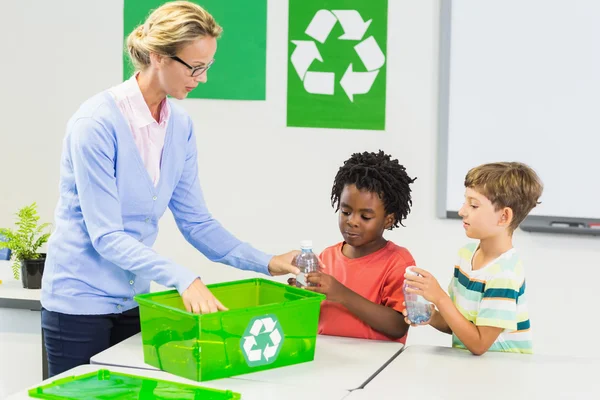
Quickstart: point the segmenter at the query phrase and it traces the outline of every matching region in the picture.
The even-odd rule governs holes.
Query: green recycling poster
[[[188,98],[199,98],[245,100],[266,100],[266,70],[267,0],[191,0],[207,10],[223,28],[222,36],[218,41],[218,46],[214,64],[208,72],[208,81],[199,88],[189,93]],[[134,28],[143,23],[153,10],[164,4],[165,0],[125,0],[123,25],[125,39]],[[133,68],[129,62],[128,55],[124,51],[123,66],[123,80],[129,79],[133,72]]]
[[[287,126],[381,130],[385,130],[387,17],[388,0],[289,0],[288,65]]]

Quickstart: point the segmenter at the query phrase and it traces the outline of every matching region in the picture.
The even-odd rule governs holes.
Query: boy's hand
[[[306,275],[306,279],[309,284],[312,284],[316,286],[307,286],[305,289],[324,294],[327,296],[327,300],[335,302],[342,302],[348,290],[347,287],[342,284],[332,276],[321,272],[311,272]]]
[[[414,293],[422,296],[427,300],[436,305],[438,304],[445,294],[435,277],[432,276],[429,272],[413,266],[412,270],[421,276],[417,276],[409,273],[404,274],[406,284],[410,286],[405,289],[410,293]]]
[[[297,286],[297,282],[295,277],[294,279],[293,277],[287,280],[288,285],[293,286]]]
[[[433,317],[434,312],[436,312],[434,304],[430,304],[431,310],[431,316],[429,320],[418,324],[416,324],[409,320],[408,316],[408,312],[406,308],[406,304],[404,301],[402,304],[404,307],[402,311],[403,316],[405,317],[404,319],[407,324],[414,327],[417,326],[428,325],[431,321]]]

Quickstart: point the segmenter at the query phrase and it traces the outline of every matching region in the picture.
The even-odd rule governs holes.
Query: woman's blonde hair
[[[202,37],[211,37],[218,38],[222,32],[222,28],[208,12],[199,5],[186,1],[175,1],[166,3],[152,12],[144,23],[132,31],[127,38],[126,45],[130,59],[136,70],[145,70],[150,64],[150,54],[154,53],[164,56],[175,56],[180,49],[187,44]]]

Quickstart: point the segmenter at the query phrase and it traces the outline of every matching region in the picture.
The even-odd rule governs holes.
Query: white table
[[[2,274],[0,274],[0,279],[2,282],[0,285],[0,308],[30,309],[39,311],[41,307],[40,303],[41,289],[27,289],[23,288],[21,280],[15,280],[12,276],[12,272],[11,267],[12,261],[1,260],[0,263],[0,267],[2,270]]]
[[[161,371],[126,368],[110,366],[110,367],[99,365],[82,365],[38,384],[33,386],[38,387],[48,383],[56,379],[93,372],[99,369],[108,369],[114,372],[118,372],[152,378],[171,381],[223,390],[230,390],[242,394],[242,400],[306,400],[308,396],[312,400],[340,400],[349,395],[347,391],[331,389],[327,389],[313,390],[310,385],[289,387],[291,386],[286,385],[266,383],[235,379],[222,379],[199,383]],[[17,400],[30,399],[27,389],[12,396],[5,400]]]
[[[291,385],[306,384],[311,393],[325,387],[341,390],[352,390],[360,387],[382,368],[391,359],[403,348],[403,344],[392,342],[366,340],[320,335],[317,337],[315,357],[314,361],[253,373],[235,376],[231,379]],[[98,364],[156,370],[158,369],[143,362],[143,356],[141,334],[138,334],[92,357],[91,364]]]
[[[473,356],[467,351],[445,347],[423,346],[407,346],[405,350],[361,390],[353,391],[346,399],[351,400],[363,400],[407,398],[451,400],[510,399],[600,399],[600,380],[598,376],[600,369],[600,359],[537,355],[526,355],[502,353],[487,353],[482,356]]]

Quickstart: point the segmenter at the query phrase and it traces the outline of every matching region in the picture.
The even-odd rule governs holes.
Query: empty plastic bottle
[[[311,272],[318,271],[319,267],[319,261],[317,256],[313,253],[312,249],[313,245],[311,240],[303,240],[300,245],[301,249],[301,253],[295,258],[293,264],[300,269],[300,273],[296,277],[296,285],[300,287],[305,286],[316,286],[313,284],[307,284],[306,278],[306,274]]]
[[[406,288],[410,287],[405,279],[403,287],[404,297],[409,320],[415,324],[420,324],[429,321],[431,317],[431,303],[420,295],[407,292]],[[413,271],[411,266],[406,268],[407,273],[419,276],[419,274]]]

